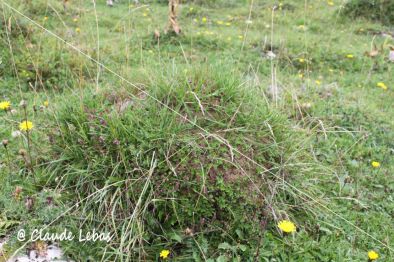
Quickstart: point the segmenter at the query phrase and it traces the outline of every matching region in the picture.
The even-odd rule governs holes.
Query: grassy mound
[[[77,99],[67,102],[55,117],[59,124],[53,131],[54,153],[59,160],[52,164],[50,170],[53,175],[49,181],[58,188],[71,189],[79,195],[73,201],[82,200],[87,223],[92,223],[116,235],[107,248],[106,259],[119,261],[139,257],[150,260],[156,258],[162,248],[171,249],[177,258],[230,257],[250,258],[258,255],[259,242],[266,229],[275,227],[274,219],[285,218],[291,213],[305,215],[304,206],[285,186],[283,180],[296,182],[303,170],[295,164],[306,162],[304,153],[299,147],[300,138],[292,129],[286,120],[267,107],[263,97],[249,88],[247,93],[246,88],[228,72],[204,69],[196,72],[191,76],[181,74],[173,80],[153,79],[149,91],[163,103],[175,109],[192,122],[207,130],[209,134],[198,128],[135,89],[125,88],[102,91],[98,94],[87,92],[82,103]],[[261,165],[257,166],[235,152],[230,144]],[[92,254],[100,254],[104,247],[98,247]],[[218,250],[218,246],[226,247]]]
[[[377,21],[390,25],[394,24],[394,2],[391,0],[373,0],[375,1],[367,0],[353,0],[348,2],[345,6],[344,13],[347,17],[348,16],[355,18],[356,17],[360,17]]]

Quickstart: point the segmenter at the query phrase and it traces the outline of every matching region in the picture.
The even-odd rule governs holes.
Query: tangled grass
[[[83,212],[88,214],[85,223],[90,223],[110,231],[115,237],[108,247],[97,252],[113,250],[102,254],[106,260],[126,261],[133,257],[150,260],[155,258],[161,249],[170,247],[175,257],[213,257],[217,255],[217,245],[224,242],[236,247],[242,244],[242,248],[235,251],[233,256],[258,257],[258,244],[267,228],[275,228],[275,221],[298,213],[306,215],[309,208],[283,184],[283,180],[297,181],[308,176],[313,165],[304,150],[300,150],[302,135],[294,135],[288,122],[266,105],[264,98],[245,86],[229,73],[218,69],[201,69],[190,75],[181,74],[172,80],[156,78],[143,87],[157,99],[180,113],[183,117],[159,105],[155,101],[130,87],[114,90],[103,90],[98,94],[87,92],[83,101],[73,100],[64,104],[55,117],[59,126],[53,129],[54,153],[59,160],[50,165],[51,182],[55,188],[72,189],[78,196],[78,201],[90,197],[84,204]],[[235,152],[233,146],[262,165],[257,166]],[[238,244],[234,239],[243,239]],[[207,131],[200,130],[196,125]]]

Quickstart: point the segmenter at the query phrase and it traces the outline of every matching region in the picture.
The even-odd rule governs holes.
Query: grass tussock
[[[304,161],[305,154],[292,145],[302,138],[294,135],[288,122],[266,106],[263,97],[246,91],[245,87],[229,73],[224,73],[216,69],[201,69],[190,75],[179,74],[169,82],[168,78],[154,79],[153,86],[147,85],[146,89],[164,104],[178,111],[182,116],[170,111],[139,91],[129,87],[118,90],[101,90],[99,94],[86,93],[81,105],[76,101],[70,101],[61,108],[56,117],[60,127],[54,129],[54,153],[60,159],[50,167],[54,174],[51,181],[57,187],[73,189],[81,199],[89,198],[83,206],[91,215],[85,223],[98,223],[116,236],[109,248],[114,248],[113,253],[107,254],[108,259],[123,260],[135,256],[153,259],[163,247],[170,247],[177,257],[204,257],[196,251],[204,244],[204,256],[216,256],[218,244],[225,243],[235,248],[235,255],[239,252],[251,257],[258,256],[256,246],[265,230],[277,218],[288,218],[292,203],[297,203],[299,198],[284,191],[283,180],[298,180],[303,169],[290,167],[298,161]],[[261,166],[251,163],[244,157],[239,155],[230,145],[257,161]],[[243,241],[236,243],[233,239],[240,237]],[[205,129],[209,134],[198,128],[193,123]],[[126,249],[127,254],[121,252]]]

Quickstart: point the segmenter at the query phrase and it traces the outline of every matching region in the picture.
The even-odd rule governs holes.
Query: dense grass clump
[[[381,22],[390,25],[394,24],[394,2],[391,0],[352,0],[347,3],[344,10],[344,14],[348,16],[355,17],[361,17]]]
[[[217,251],[218,244],[226,243],[234,249],[234,254],[228,256],[253,257],[265,228],[274,226],[272,218],[287,217],[291,204],[297,203],[297,198],[283,189],[283,180],[295,181],[302,170],[289,166],[303,160],[303,151],[297,151],[296,143],[300,138],[293,134],[286,120],[267,107],[262,97],[253,92],[246,93],[242,84],[228,73],[221,73],[217,70],[210,74],[207,69],[170,80],[155,79],[149,91],[163,103],[178,111],[183,117],[170,111],[142,93],[126,87],[102,91],[97,94],[87,93],[81,105],[78,101],[71,101],[55,116],[60,126],[53,132],[55,153],[60,160],[51,166],[55,175],[51,181],[61,187],[74,189],[80,198],[73,201],[88,197],[83,209],[89,214],[86,222],[100,221],[100,225],[116,235],[110,247],[117,249],[105,255],[117,261],[137,256],[153,259],[159,252],[160,248],[171,248],[178,257],[200,257],[199,245],[209,257],[216,257],[228,252],[228,250]],[[239,156],[234,147],[244,153],[247,157]],[[197,124],[209,132],[209,134],[193,125]],[[246,158],[253,158],[260,166],[254,164]],[[296,213],[304,209],[301,203]],[[129,250],[125,254],[120,250]]]

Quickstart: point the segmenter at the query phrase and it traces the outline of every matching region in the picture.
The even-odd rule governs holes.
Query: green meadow
[[[59,245],[65,259],[76,261],[206,261],[210,262],[255,261],[394,261],[394,63],[389,54],[394,51],[394,5],[392,1],[292,0],[209,0],[181,1],[178,12],[179,36],[168,29],[168,1],[118,0],[111,8],[103,1],[68,0],[65,4],[57,0],[0,0],[0,186],[0,261],[13,261],[11,257],[35,251],[39,256],[47,254],[49,245]],[[93,231],[112,236],[107,240],[81,240],[78,235]],[[65,230],[76,237],[72,240],[44,238],[44,234],[60,235]],[[40,229],[43,235],[33,238]]]

